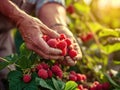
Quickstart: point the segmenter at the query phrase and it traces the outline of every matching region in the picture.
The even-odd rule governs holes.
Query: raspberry
[[[75,11],[75,9],[73,5],[69,5],[66,9],[66,10],[69,14],[73,14]]]
[[[30,82],[31,80],[31,76],[29,74],[25,74],[23,77],[23,81],[26,83]]]
[[[62,54],[60,55],[65,56],[67,53],[67,48],[63,48],[65,49],[62,49]]]
[[[71,58],[75,58],[73,57],[77,56],[77,52],[73,49],[71,49],[68,53]]]
[[[95,86],[101,84],[97,81],[94,81],[93,84]]]
[[[84,90],[83,85],[78,85],[78,89],[80,90]]]
[[[68,38],[65,39],[65,40],[67,44],[68,48],[72,43],[71,40]]]
[[[60,34],[59,40],[60,39],[61,40],[66,39],[66,38],[65,34]]]
[[[86,75],[82,74],[82,79],[84,82],[87,78]]]
[[[48,77],[51,78],[52,76],[53,75],[51,70],[46,71],[48,72]]]
[[[49,39],[47,42],[47,44],[51,47],[56,48],[56,46],[58,42],[56,39]]]
[[[69,76],[69,80],[76,81],[77,81],[77,79],[76,75],[70,74]]]
[[[57,49],[58,48],[62,50],[66,47],[67,47],[67,43],[63,40],[61,41],[59,41],[57,45]]]
[[[63,73],[59,66],[55,65],[51,67],[52,72],[57,76],[60,78],[62,78],[63,74]]]
[[[80,74],[76,74],[77,78],[77,81],[82,81],[82,75]]]
[[[70,74],[76,75],[76,72],[74,71],[70,71]]]
[[[103,89],[105,90],[109,90],[110,84],[107,82],[106,82],[102,84]]]
[[[38,64],[36,67],[37,70],[39,70],[43,68],[41,64]]]
[[[46,42],[51,38],[49,36],[45,35],[43,35],[42,37]]]
[[[43,69],[40,69],[38,72],[38,76],[42,78],[43,79],[47,79],[48,77],[48,75],[47,70]]]
[[[43,62],[42,61],[41,66],[44,68],[42,69],[48,70],[49,69],[49,65]]]
[[[90,31],[87,35],[87,37],[86,37],[88,41],[93,38],[93,35]]]

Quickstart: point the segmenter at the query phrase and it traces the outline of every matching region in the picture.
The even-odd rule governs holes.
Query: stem
[[[0,59],[4,61],[9,63],[9,61],[8,60],[1,57],[0,58]]]

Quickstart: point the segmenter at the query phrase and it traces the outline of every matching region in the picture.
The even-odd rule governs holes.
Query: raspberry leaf
[[[76,82],[72,81],[68,81],[65,86],[65,89],[63,90],[76,90],[77,86],[78,86]]]

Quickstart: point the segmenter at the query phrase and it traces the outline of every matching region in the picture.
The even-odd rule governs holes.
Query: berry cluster
[[[74,71],[70,71],[69,77],[69,81],[70,80],[77,82],[82,82],[86,80],[86,78],[87,80],[86,75],[78,73],[77,73]]]
[[[62,50],[62,54],[60,55],[64,56],[68,55],[72,58],[75,58],[73,57],[77,56],[77,54],[76,50],[75,50],[72,48],[69,47],[73,47],[71,40],[64,35],[65,34],[60,34],[60,37],[55,39],[48,37],[50,36],[44,35],[43,38],[47,43],[50,47],[54,48],[58,48],[58,49]]]
[[[80,37],[83,42],[87,42],[92,39],[93,39],[93,35],[90,31],[87,35],[81,35]]]
[[[110,85],[109,84],[108,82],[102,83],[101,85],[98,81],[94,81],[91,87],[90,86],[90,90],[109,90]]]
[[[63,72],[60,67],[61,66],[55,65],[54,65],[51,67],[47,64],[43,62],[41,63],[36,65],[35,68],[34,72],[36,72],[38,76],[39,77],[43,79],[52,78],[54,76],[59,77],[57,78],[62,78],[63,76]],[[27,74],[23,75],[23,80],[25,83],[29,83],[31,80],[32,79],[30,74]]]
[[[51,78],[53,75],[58,77],[61,78],[62,78],[63,74],[63,73],[61,69],[58,65],[53,65],[51,68],[48,64],[44,63],[40,63],[42,64],[38,64],[36,67],[37,71],[39,77],[43,79]]]

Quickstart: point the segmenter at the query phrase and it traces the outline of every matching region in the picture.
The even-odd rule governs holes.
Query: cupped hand
[[[63,56],[59,55],[63,52],[61,50],[54,48],[49,47],[47,43],[44,41],[42,37],[44,34],[47,35],[52,38],[56,38],[59,37],[59,34],[54,31],[50,29],[39,20],[38,19],[28,15],[29,16],[26,16],[22,19],[19,20],[19,22],[17,22],[17,25],[19,29],[24,41],[25,41],[26,45],[28,48],[29,49],[34,51],[39,55],[46,59],[63,59]]]
[[[71,48],[74,48],[77,52],[77,57],[76,55],[73,59],[69,56],[66,56],[64,61],[61,62],[63,63],[70,66],[74,66],[78,60],[80,60],[82,57],[82,53],[80,48],[78,44],[71,31],[65,26],[56,26],[51,28],[53,29],[59,33],[59,34],[63,34],[62,33],[66,35],[68,39],[69,38],[72,42],[73,47]]]

